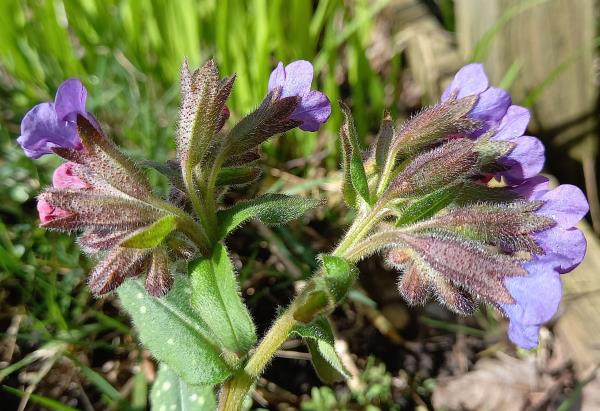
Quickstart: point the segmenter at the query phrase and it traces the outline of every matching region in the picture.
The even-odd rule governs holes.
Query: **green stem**
[[[389,152],[385,162],[384,168],[381,174],[381,176],[377,185],[376,194],[375,193],[376,199],[380,197],[387,187],[390,181],[393,171],[395,164],[395,158],[396,154],[392,152]]]
[[[367,234],[379,220],[378,216],[379,216],[383,208],[383,204],[378,201],[369,212],[362,217],[356,220],[332,254],[337,256],[344,257],[345,252],[354,244]]]
[[[218,411],[235,411],[240,410],[247,394],[250,390],[254,382],[260,375],[275,353],[279,348],[287,339],[290,333],[297,322],[293,317],[293,312],[295,308],[294,301],[281,317],[279,317],[264,337],[244,368],[236,373],[234,377],[224,385],[220,395],[219,406]]]
[[[275,322],[261,341],[243,369],[239,371],[228,381],[222,387],[219,400],[219,411],[236,411],[241,409],[246,396],[251,389],[254,382],[262,373],[265,368],[281,345],[286,341],[291,331],[299,322],[294,318],[293,314],[298,308],[304,296],[302,291]],[[338,246],[331,254],[337,256],[344,257],[346,252],[357,242],[361,240],[379,220],[383,206],[378,203],[364,216],[355,221]],[[312,287],[308,283],[303,290],[308,290]],[[313,278],[319,277],[318,273]]]
[[[211,202],[215,202],[214,198],[210,199],[206,198],[203,200],[196,189],[196,185],[194,182],[194,176],[193,169],[188,169],[184,175],[184,184],[194,210],[200,221],[204,235],[208,240],[209,247],[218,241],[216,220],[213,215],[209,214],[208,210]]]
[[[215,196],[216,184],[219,172],[226,158],[227,153],[223,150],[221,150],[215,159],[210,169],[210,170],[205,187],[205,191],[204,196],[206,200],[206,211],[207,217],[212,219],[211,224],[217,227],[216,210],[217,206]]]

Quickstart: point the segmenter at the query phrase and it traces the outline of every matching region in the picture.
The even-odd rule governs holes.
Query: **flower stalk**
[[[242,409],[243,402],[255,383],[281,346],[288,338],[294,327],[301,323],[294,316],[294,312],[303,308],[302,303],[307,301],[306,296],[307,291],[313,288],[316,280],[325,274],[322,269],[314,275],[270,328],[249,358],[244,368],[236,373],[233,378],[224,384],[219,395],[219,411],[238,410]],[[382,206],[378,205],[369,211],[364,217],[356,220],[331,255],[339,257],[356,257],[347,253],[355,244],[359,243],[374,225],[380,220]],[[352,262],[357,261],[359,258],[354,258]]]

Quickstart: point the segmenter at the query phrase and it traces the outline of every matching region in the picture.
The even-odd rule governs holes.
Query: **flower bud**
[[[404,197],[419,194],[426,194],[458,180],[463,180],[476,173],[478,156],[474,149],[474,143],[468,139],[452,140],[413,159],[404,170],[399,173],[390,184],[384,196],[388,199],[395,197]]]

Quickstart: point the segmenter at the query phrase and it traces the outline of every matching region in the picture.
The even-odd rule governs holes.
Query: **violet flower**
[[[534,348],[537,344],[540,325],[550,320],[557,310],[562,294],[560,274],[571,271],[583,260],[586,248],[586,241],[581,231],[573,226],[589,211],[585,195],[576,186],[562,185],[549,192],[547,179],[538,175],[544,164],[544,146],[537,138],[524,135],[530,116],[528,109],[512,104],[510,95],[503,90],[489,86],[489,82],[481,64],[469,64],[458,71],[452,82],[442,95],[442,100],[477,95],[478,100],[468,117],[481,121],[483,125],[472,137],[477,137],[483,133],[491,130],[493,134],[492,140],[501,140],[516,143],[510,153],[497,161],[506,168],[495,176],[503,177],[506,184],[514,187],[514,191],[529,200],[538,200],[544,203],[535,213],[551,218],[556,223],[552,227],[534,234],[534,240],[543,251],[543,255],[533,255],[531,260],[522,264],[529,274],[525,276],[506,277],[505,285],[514,299],[515,304],[501,304],[502,309],[510,319],[509,338],[523,348]]]
[[[534,234],[535,241],[543,250],[545,254],[533,256],[532,260],[526,262],[522,265],[528,272],[527,276],[505,278],[505,284],[516,304],[502,304],[502,308],[510,320],[509,331],[509,338],[521,347],[530,349],[537,346],[540,325],[550,320],[557,311],[562,295],[560,275],[571,271],[583,260],[586,250],[586,240],[582,232],[573,226],[588,213],[588,203],[580,189],[571,185],[561,185],[551,191],[547,190],[547,179],[538,177],[536,183],[528,186],[526,192],[529,200],[537,200],[545,202],[535,213],[551,218],[556,224],[550,228]]]
[[[36,105],[24,116],[21,125],[21,135],[17,140],[28,157],[36,159],[46,154],[52,154],[52,147],[79,149],[83,148],[76,129],[76,118],[78,113],[89,120],[96,128],[100,130],[98,123],[92,114],[88,113],[85,107],[87,95],[87,91],[79,79],[72,78],[65,81],[58,88],[54,102],[47,102]]]
[[[478,100],[468,116],[482,122],[482,127],[472,134],[474,138],[490,130],[494,132],[492,140],[500,140],[514,142],[515,146],[511,152],[503,158],[499,159],[499,163],[507,169],[498,173],[496,177],[503,177],[507,185],[516,185],[528,178],[536,176],[542,169],[544,162],[544,146],[537,138],[523,135],[531,116],[526,108],[511,104],[512,100],[509,94],[504,90],[489,86],[489,81],[481,64],[476,63],[467,65],[459,70],[451,83],[444,92],[442,96],[442,102],[452,98],[460,98],[472,95],[478,96]]]
[[[291,119],[301,121],[302,123],[299,128],[306,131],[317,131],[323,123],[325,123],[331,114],[331,105],[328,97],[324,94],[318,91],[310,89],[313,78],[313,66],[309,61],[299,60],[291,63],[284,67],[281,61],[278,65],[272,72],[269,79],[268,88],[269,93],[277,87],[282,87],[281,97],[297,96],[301,98],[299,104],[291,115]]]

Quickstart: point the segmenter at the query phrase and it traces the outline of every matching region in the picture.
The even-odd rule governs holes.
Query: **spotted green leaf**
[[[201,257],[189,263],[188,270],[191,278],[192,290],[192,305],[216,338],[221,346],[237,356],[242,356],[256,343],[256,335],[253,321],[241,298],[239,288],[234,270],[226,250],[219,242],[215,247],[210,257]]]
[[[150,397],[152,411],[212,411],[216,409],[216,401],[214,392],[212,387],[207,385],[189,385],[185,382],[171,369],[167,365],[161,364],[151,390]]]
[[[221,350],[214,337],[198,313],[190,305],[190,282],[186,277],[178,276],[172,289],[167,296],[159,298],[149,295],[144,288],[143,282],[138,279],[129,279],[118,290],[122,305],[131,317],[141,342],[149,349],[154,357],[176,371],[188,384],[197,385],[216,384],[223,381],[232,374],[232,370],[221,356]]]

